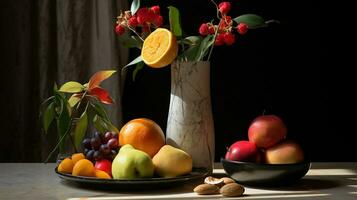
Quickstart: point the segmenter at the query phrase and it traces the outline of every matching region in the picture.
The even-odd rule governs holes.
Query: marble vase
[[[193,167],[198,168],[206,168],[210,172],[212,172],[213,168],[215,148],[214,135],[214,126],[211,107],[210,86],[210,63],[201,61],[199,62],[182,62],[176,61],[171,66],[171,92],[166,134],[166,143],[184,150],[192,156],[193,162]]]

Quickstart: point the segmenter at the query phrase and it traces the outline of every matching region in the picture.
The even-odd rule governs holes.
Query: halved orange
[[[168,29],[162,28],[158,28],[147,37],[144,42],[142,47],[141,56],[145,64],[151,67],[155,68],[159,68],[164,67],[172,63],[177,56],[178,50],[178,45],[175,36]]]

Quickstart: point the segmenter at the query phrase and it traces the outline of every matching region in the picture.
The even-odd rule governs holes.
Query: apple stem
[[[264,108],[262,114],[264,116],[266,111]]]

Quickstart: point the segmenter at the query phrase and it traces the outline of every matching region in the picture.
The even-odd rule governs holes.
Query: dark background
[[[320,3],[309,1],[276,1],[238,0],[232,2],[232,9],[231,16],[249,13],[259,14],[265,18],[279,20],[281,24],[274,24],[267,28],[249,31],[246,35],[237,38],[237,42],[232,46],[217,47],[214,51],[211,61],[211,85],[212,107],[215,125],[216,143],[216,160],[223,156],[227,147],[237,140],[247,139],[247,130],[250,123],[253,119],[264,112],[268,114],[275,114],[281,117],[288,127],[288,138],[298,141],[303,147],[308,157],[314,161],[357,161],[357,158],[349,153],[353,140],[352,132],[339,130],[336,122],[344,116],[334,114],[342,107],[335,99],[340,99],[333,94],[336,77],[327,76],[328,72],[326,66],[328,62],[325,53],[328,47],[322,43],[322,14]],[[153,119],[165,130],[169,103],[170,85],[170,67],[159,69],[145,68],[139,72],[134,83],[131,78],[132,68],[128,73],[124,90],[123,108],[124,122],[137,117],[145,117]],[[151,5],[160,4],[163,15],[167,16],[166,6],[173,5],[181,10],[182,20],[182,25],[187,35],[197,35],[198,28],[201,23],[210,21],[215,15],[215,10],[208,0],[164,0],[147,1],[143,0],[142,4]],[[9,145],[1,153],[16,154],[16,148]],[[12,137],[8,130],[3,130],[2,143]],[[6,37],[2,37],[3,42],[10,44]],[[12,112],[4,106],[5,114]],[[131,58],[136,57],[136,52],[132,52]],[[6,57],[2,56],[2,62],[6,63]],[[19,19],[11,23],[22,23]],[[6,68],[1,74],[6,75]]]

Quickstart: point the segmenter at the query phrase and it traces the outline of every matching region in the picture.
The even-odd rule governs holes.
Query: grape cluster
[[[91,138],[85,138],[82,142],[82,143],[84,149],[84,153],[87,159],[93,161],[97,161],[102,159],[106,159],[111,161],[114,159],[118,152],[119,145],[118,138],[118,134],[113,132],[106,132],[104,135],[98,132],[95,132],[94,136]]]

